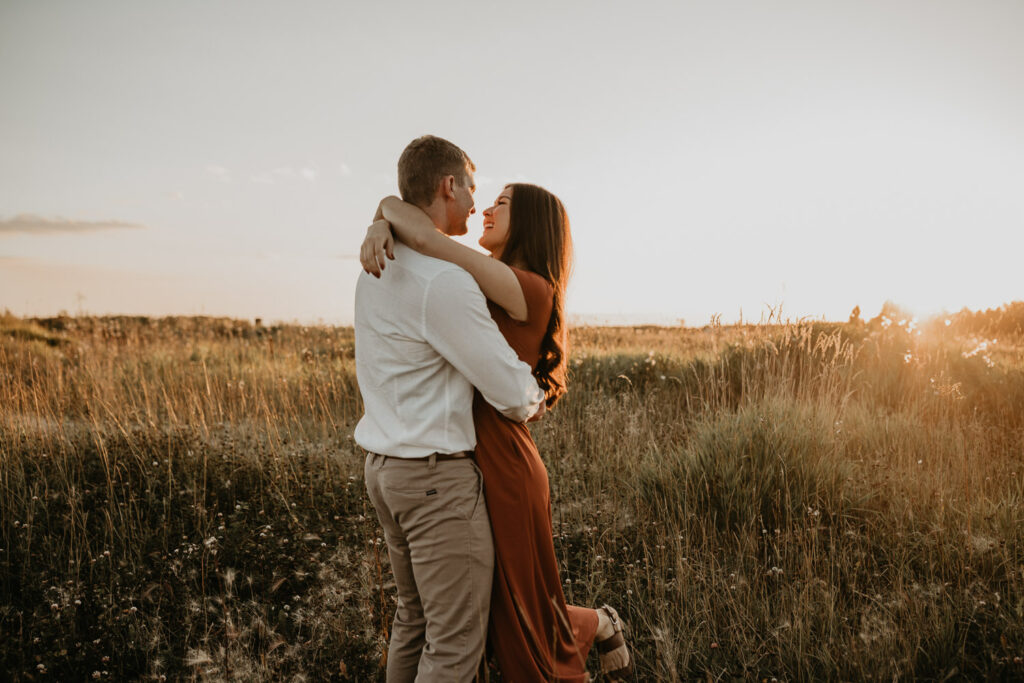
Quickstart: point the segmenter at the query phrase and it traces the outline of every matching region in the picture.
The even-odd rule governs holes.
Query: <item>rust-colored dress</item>
[[[522,683],[549,681],[572,683],[587,681],[585,662],[596,633],[598,618],[595,610],[566,605],[553,544],[548,474],[527,426],[506,419],[476,393],[473,410],[477,438],[476,461],[483,474],[485,495],[494,537],[495,567],[489,626],[489,641],[505,682]],[[523,361],[535,367],[553,306],[553,289],[542,277],[531,272],[513,269],[522,287],[528,307],[528,319],[522,323],[512,320],[503,309],[489,302],[490,312],[508,342]]]

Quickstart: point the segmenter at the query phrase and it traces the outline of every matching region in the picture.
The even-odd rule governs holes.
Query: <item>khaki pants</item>
[[[365,479],[369,497],[374,505],[385,534],[398,594],[398,603],[392,630],[387,665],[387,683],[472,682],[484,649],[494,565],[493,543],[479,469],[471,458],[443,461],[398,459],[369,453],[365,463]]]

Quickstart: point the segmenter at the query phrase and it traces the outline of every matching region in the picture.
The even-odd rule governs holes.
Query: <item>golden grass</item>
[[[1024,337],[938,324],[920,335],[911,323],[880,318],[869,323],[768,325],[725,328],[582,328],[573,330],[570,394],[533,430],[551,475],[555,540],[570,601],[580,604],[612,603],[628,622],[640,681],[705,678],[862,679],[1024,677]],[[57,679],[379,680],[394,597],[379,528],[363,490],[361,455],[350,434],[362,410],[355,381],[351,328],[263,326],[223,319],[68,318],[28,321],[5,315],[0,320],[0,668],[13,680]]]

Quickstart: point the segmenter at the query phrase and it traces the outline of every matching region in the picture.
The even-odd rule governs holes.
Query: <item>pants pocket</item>
[[[475,462],[471,462],[472,469],[476,477],[475,494],[474,502],[469,519],[476,517],[478,511],[483,504],[484,506],[484,489],[482,472]]]
[[[435,470],[418,472],[415,485],[410,478],[403,477],[401,481],[392,479],[388,482],[388,497],[393,500],[393,506],[398,510],[410,511],[414,509],[445,509],[454,513],[463,520],[471,520],[476,516],[483,501],[482,473],[473,461],[455,463],[439,463]]]
[[[443,507],[457,513],[461,519],[472,520],[483,498],[483,479],[475,462],[471,461],[448,464],[438,472],[437,495],[441,497],[438,501]]]

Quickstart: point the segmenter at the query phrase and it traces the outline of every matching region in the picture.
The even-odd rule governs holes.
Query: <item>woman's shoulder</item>
[[[545,278],[534,272],[514,267],[510,267],[519,281],[527,305],[528,319],[519,324],[530,325],[534,323],[541,324],[546,327],[553,305],[554,288]]]
[[[524,295],[528,301],[532,298],[551,298],[553,294],[553,287],[545,278],[538,274],[531,271],[509,266],[517,278],[523,290]]]

